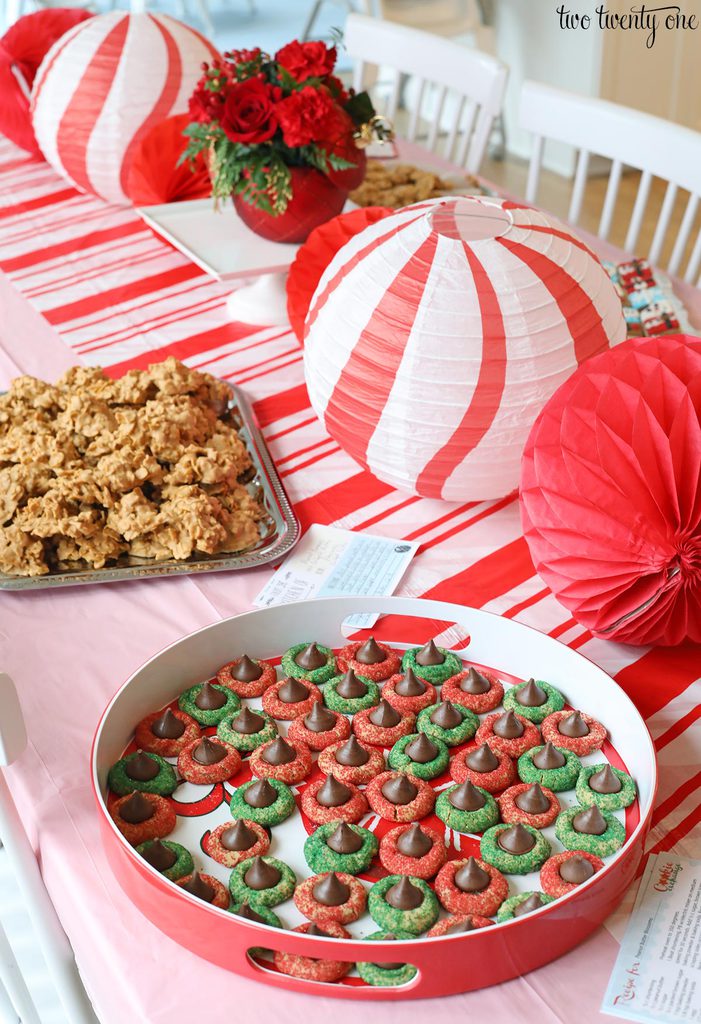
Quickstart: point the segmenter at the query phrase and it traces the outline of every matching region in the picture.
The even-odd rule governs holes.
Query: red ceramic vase
[[[233,200],[236,211],[248,228],[264,238],[281,243],[303,243],[312,230],[340,213],[347,198],[347,191],[335,184],[324,174],[312,167],[291,167],[292,196],[284,213],[274,216],[247,202],[239,195],[234,195]]]

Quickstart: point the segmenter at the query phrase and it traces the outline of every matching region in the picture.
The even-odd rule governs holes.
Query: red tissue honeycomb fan
[[[635,644],[677,644],[684,640],[701,641],[701,338],[681,335],[633,339],[588,361],[553,395],[534,424],[523,457],[521,489],[522,522],[526,538],[538,573],[575,618],[597,636]]]

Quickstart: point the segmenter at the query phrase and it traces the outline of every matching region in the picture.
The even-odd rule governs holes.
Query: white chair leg
[[[0,923],[0,1021],[4,1024],[35,1024],[41,1024],[41,1022],[2,925]]]
[[[0,985],[0,1024],[21,1024],[15,1010],[11,1003],[8,995],[1,982]]]
[[[308,41],[314,28],[315,23],[323,5],[323,0],[316,0],[311,8],[300,37],[301,41]]]

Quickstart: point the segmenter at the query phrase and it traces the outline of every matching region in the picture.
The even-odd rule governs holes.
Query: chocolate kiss
[[[353,792],[343,783],[336,779],[333,774],[329,774],[321,788],[317,791],[316,799],[319,804],[326,807],[338,807],[348,802],[353,797]]]
[[[468,671],[466,676],[460,682],[460,689],[464,692],[474,695],[478,695],[488,692],[491,688],[490,681],[472,666]]]
[[[430,640],[415,656],[416,663],[424,667],[443,664],[446,658],[436,646],[433,640]]]
[[[402,855],[415,858],[420,858],[424,856],[432,849],[434,844],[432,839],[425,833],[422,830],[419,823],[415,822],[408,827],[399,837],[396,844],[397,849]]]
[[[319,925],[314,922],[311,922],[305,931],[305,934],[310,935],[322,936],[327,937],[332,937],[329,933],[320,928]]]
[[[335,713],[324,706],[321,701],[316,701],[312,706],[311,711],[304,717],[304,726],[310,731],[317,733],[322,733],[333,729],[336,725],[337,719]]]
[[[466,893],[480,892],[486,889],[491,883],[491,875],[481,867],[475,858],[471,856],[467,859],[465,863],[454,875],[454,882],[457,888]]]
[[[511,739],[519,737],[524,733],[524,726],[515,715],[513,711],[507,711],[496,719],[493,724],[493,731],[496,736],[507,739]]]
[[[326,838],[326,844],[330,849],[339,854],[350,854],[358,851],[363,845],[363,838],[359,834],[349,827],[345,822],[341,822],[334,831]]]
[[[345,699],[351,699],[363,697],[367,694],[368,689],[365,683],[355,675],[352,669],[349,669],[335,687],[338,695]]]
[[[245,919],[260,923],[267,923],[263,917],[258,912],[254,910],[248,902],[244,901],[240,906],[238,910],[234,911],[235,915]]]
[[[376,642],[373,636],[357,649],[355,656],[355,661],[361,664],[368,665],[378,664],[383,662],[387,659],[387,654]]]
[[[177,739],[185,732],[185,725],[173,712],[170,708],[166,708],[162,715],[153,722],[151,726],[151,732],[157,737],[163,739]]]
[[[227,700],[226,694],[221,689],[217,689],[207,681],[202,686],[194,701],[195,705],[201,710],[217,710],[221,708],[226,704]]]
[[[222,832],[220,836],[220,843],[227,850],[235,852],[241,852],[249,849],[257,842],[259,838],[258,834],[248,827],[243,821],[239,819],[233,824]]]
[[[528,814],[535,815],[542,814],[548,811],[550,807],[550,801],[538,783],[536,783],[525,790],[516,797],[514,802],[517,807]]]
[[[485,796],[475,787],[471,781],[467,780],[466,782],[449,791],[447,798],[450,804],[457,809],[468,812],[474,811],[484,807],[486,800]]]
[[[347,741],[335,751],[335,759],[340,765],[351,767],[358,767],[367,763],[370,757],[368,751],[360,744],[355,736],[351,735]]]
[[[581,884],[590,878],[594,873],[594,867],[591,862],[584,857],[580,856],[575,856],[565,860],[560,864],[559,873],[562,879],[567,882],[576,885]]]
[[[396,970],[403,967],[404,963],[394,962],[392,963],[374,963],[374,966],[384,970]],[[393,933],[388,933],[383,936],[383,941],[396,941],[396,937]]]
[[[274,864],[266,862],[262,856],[256,856],[243,876],[244,883],[250,888],[259,891],[273,888],[280,881],[282,874]]]
[[[589,787],[594,791],[601,794],[610,794],[619,792],[622,788],[622,783],[620,779],[613,771],[610,765],[608,764],[589,778]]]
[[[262,759],[267,763],[274,766],[278,766],[290,763],[297,758],[297,753],[295,749],[288,741],[281,737],[278,738],[265,747],[261,755]]]
[[[318,902],[325,906],[339,906],[346,903],[350,897],[351,893],[350,887],[339,878],[336,873],[332,872],[323,878],[313,887],[312,892],[313,897]]]
[[[455,705],[448,701],[443,701],[437,705],[430,715],[431,722],[446,730],[452,729],[461,724],[463,718]]]
[[[212,902],[215,895],[215,889],[203,879],[198,871],[194,871],[189,879],[181,885],[181,888],[206,902]]]
[[[319,649],[316,643],[312,642],[302,651],[297,654],[294,659],[296,664],[302,668],[307,670],[312,671],[326,665],[327,661],[327,657]]]
[[[515,697],[516,701],[523,707],[539,707],[546,703],[548,699],[547,693],[531,678],[525,684],[518,688]]]
[[[414,763],[425,764],[435,759],[439,752],[439,749],[426,734],[420,732],[414,740],[405,746],[404,752]]]
[[[298,703],[308,699],[310,691],[307,686],[299,680],[291,677],[288,677],[279,688],[278,693],[279,699],[285,703]]]
[[[580,812],[572,818],[572,826],[575,831],[582,834],[593,835],[601,835],[605,833],[608,827],[607,822],[596,804]]]
[[[266,778],[253,783],[244,791],[243,798],[246,803],[250,806],[258,809],[270,806],[279,798],[276,790]]]
[[[383,698],[375,709],[369,713],[368,718],[373,724],[381,728],[390,728],[396,726],[401,720],[401,715]]]
[[[122,820],[130,824],[139,824],[153,817],[155,813],[155,809],[148,799],[140,791],[135,791],[124,802],[120,807],[118,813]]]
[[[245,653],[238,661],[231,670],[231,676],[238,681],[243,682],[251,682],[260,678],[263,673],[263,669],[254,661],[252,661]]]
[[[409,697],[416,696],[420,696],[426,692],[427,687],[424,681],[417,677],[411,668],[407,668],[403,678],[398,681],[394,688],[396,694]]]
[[[177,859],[177,854],[170,848],[164,844],[157,838],[147,845],[142,853],[142,857],[153,867],[160,872],[164,871],[173,866]]]
[[[134,781],[145,782],[152,780],[158,775],[160,768],[157,762],[141,750],[139,750],[125,762],[125,774]]]
[[[579,738],[588,735],[590,731],[579,711],[573,711],[571,714],[559,720],[557,728],[561,734],[570,738]]]
[[[404,775],[399,775],[387,780],[381,788],[382,795],[391,803],[395,805],[406,805],[416,798],[418,791],[417,786]]]
[[[467,918],[463,921],[459,921],[451,925],[443,934],[456,934],[474,930],[474,926],[471,918]]]
[[[508,853],[517,856],[529,852],[536,844],[536,840],[530,832],[520,823],[516,823],[499,834],[497,842],[500,847]]]
[[[533,893],[515,907],[513,911],[513,917],[519,917],[538,909],[544,905],[541,897],[539,893]]]
[[[566,762],[565,756],[549,741],[534,755],[532,761],[535,766],[542,770],[549,770],[556,769],[563,766]]]
[[[205,736],[192,751],[192,756],[194,760],[203,765],[212,765],[218,763],[227,756],[227,750],[220,744],[211,740]]]
[[[263,716],[253,711],[249,707],[244,706],[235,718],[232,719],[231,724],[232,729],[240,734],[251,735],[261,731],[266,726],[266,721]]]
[[[400,910],[409,910],[414,909],[422,904],[424,900],[424,895],[421,889],[414,885],[407,876],[402,876],[401,880],[389,888],[385,895],[386,902],[391,906]]]
[[[484,743],[468,754],[465,759],[466,765],[472,770],[478,773],[489,773],[497,769],[500,763],[488,743]]]

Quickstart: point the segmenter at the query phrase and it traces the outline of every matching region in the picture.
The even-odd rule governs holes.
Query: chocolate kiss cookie
[[[566,762],[565,756],[549,741],[545,743],[542,749],[535,754],[532,759],[533,764],[538,768],[542,770],[550,770],[562,767]]]
[[[373,963],[373,966],[377,967],[383,970],[397,970],[405,966],[403,963]],[[383,936],[383,941],[396,941],[396,937],[393,933],[388,933]]]
[[[206,902],[212,902],[215,895],[215,889],[202,879],[198,871],[194,871],[188,881],[182,884],[181,888],[202,900]]]
[[[159,764],[153,759],[139,749],[134,756],[125,761],[125,774],[134,781],[144,782],[149,781],[156,777],[160,770]]]
[[[586,858],[579,856],[574,856],[563,861],[559,868],[560,877],[565,881],[571,884],[578,885],[588,880],[595,872],[593,864]]]
[[[154,807],[141,792],[135,791],[120,807],[118,813],[122,820],[130,824],[139,824],[152,818],[155,813]]]
[[[426,764],[434,760],[439,755],[439,749],[426,734],[422,733],[404,748],[404,753],[414,762],[418,764]]]
[[[336,873],[332,872],[315,884],[312,890],[312,894],[315,900],[325,906],[333,907],[342,905],[347,902],[351,895],[350,887],[339,878]]]
[[[500,762],[492,750],[488,743],[484,743],[473,751],[465,758],[465,762],[468,767],[475,772],[484,774],[489,773],[495,770],[499,767]]]
[[[336,692],[341,698],[349,700],[364,697],[368,691],[366,684],[356,676],[352,669],[349,669],[341,679],[336,686]]]
[[[217,689],[207,681],[202,686],[200,691],[194,701],[195,705],[201,710],[206,711],[219,709],[225,705],[227,700],[225,693]]]
[[[251,848],[254,844],[258,842],[260,837],[240,819],[222,832],[220,836],[220,843],[227,850],[235,852],[241,852]]]
[[[332,937],[328,932],[322,929],[319,925],[314,922],[311,922],[306,930],[305,934],[310,935],[314,935],[324,937]]]
[[[484,795],[475,787],[471,781],[468,780],[454,789],[449,791],[447,798],[451,805],[457,809],[463,811],[470,812],[478,810],[484,806],[486,802]]]
[[[234,912],[236,916],[259,923],[268,923],[258,912],[254,910],[248,902],[244,901],[240,906],[238,910]]]
[[[536,845],[536,840],[530,832],[524,828],[522,824],[518,823],[513,825],[499,834],[497,842],[500,847],[506,852],[515,856],[519,856],[528,852]]]
[[[467,674],[460,682],[460,689],[464,692],[473,695],[479,695],[488,692],[491,688],[490,681],[473,667],[468,670]]]
[[[386,660],[387,656],[386,652],[382,650],[376,642],[373,636],[358,649],[355,655],[355,661],[361,664],[368,665],[378,664]]]
[[[252,682],[260,678],[263,673],[263,669],[245,654],[244,654],[237,663],[230,671],[231,676],[239,682]]]
[[[480,892],[486,889],[491,883],[491,875],[481,867],[475,858],[471,856],[459,870],[454,874],[454,882],[457,888],[466,893]]]
[[[351,799],[353,792],[343,783],[336,779],[333,774],[329,774],[326,779],[323,785],[316,794],[316,800],[321,806],[330,807],[335,807],[340,806],[346,803]]]
[[[347,823],[341,822],[332,834],[326,838],[326,844],[330,849],[339,854],[351,854],[357,852],[363,845],[363,837],[349,827]]]
[[[450,730],[461,724],[463,719],[455,705],[448,701],[443,701],[437,705],[430,715],[431,722],[443,729]]]
[[[263,750],[261,755],[262,759],[267,763],[274,766],[278,766],[290,763],[297,759],[297,751],[286,739],[279,737]]]
[[[372,710],[368,716],[369,721],[376,726],[380,728],[391,728],[397,725],[401,720],[401,715],[383,698],[377,706]]]
[[[508,711],[500,715],[494,722],[492,729],[493,733],[502,738],[509,739],[513,739],[522,735],[524,731],[524,727],[512,711]]]
[[[305,727],[310,731],[316,733],[322,733],[333,729],[336,725],[337,719],[335,714],[324,706],[321,702],[317,701],[313,705],[311,710],[304,718],[303,722]]]
[[[606,765],[604,768],[590,777],[588,783],[589,787],[594,791],[601,794],[614,794],[620,792],[622,786],[622,782],[612,770],[611,765]]]
[[[572,820],[572,827],[577,832],[588,835],[603,835],[606,831],[608,827],[607,823],[601,812],[596,804],[577,814]]]
[[[158,837],[150,843],[142,852],[142,857],[152,866],[161,873],[174,865],[178,858],[176,852],[163,844]]]
[[[436,646],[432,639],[416,654],[416,663],[424,667],[435,665],[443,665],[445,658]]]
[[[537,893],[533,893],[514,907],[513,916],[516,918],[538,909],[544,905],[541,896]]]
[[[192,751],[192,756],[194,760],[203,765],[210,765],[217,764],[227,756],[227,750],[221,744],[214,742],[205,736]]]
[[[291,704],[295,703],[299,703],[308,699],[310,691],[304,683],[292,677],[288,677],[279,688],[278,693],[278,697],[282,702]]]
[[[579,738],[589,734],[590,730],[579,711],[574,711],[569,715],[559,720],[557,727],[559,732],[563,735],[569,738]]]
[[[312,671],[326,665],[327,659],[325,655],[320,651],[315,642],[313,642],[295,656],[295,663],[305,670]]]
[[[418,789],[409,779],[406,775],[400,775],[387,780],[381,788],[382,795],[391,803],[395,805],[406,805],[412,802],[418,794]]]
[[[349,739],[340,747],[335,752],[335,759],[339,764],[349,767],[359,767],[367,763],[370,756],[367,750],[362,747],[355,736],[351,735]]]
[[[278,794],[276,790],[267,779],[261,779],[246,789],[243,795],[243,800],[250,806],[259,809],[271,806],[278,798]]]
[[[231,720],[231,728],[238,733],[246,735],[252,735],[262,730],[266,724],[266,719],[246,706]]]
[[[417,886],[413,885],[408,876],[403,876],[401,880],[389,888],[385,895],[386,902],[398,910],[410,910],[414,909],[422,904],[424,900],[424,893]]]
[[[268,863],[260,856],[256,856],[243,876],[244,883],[251,889],[258,891],[272,888],[277,885],[282,877],[281,872],[272,864]]]
[[[409,826],[407,830],[401,834],[396,843],[396,848],[402,855],[415,858],[420,858],[426,855],[433,847],[433,842],[430,837],[423,832],[418,821]]]
[[[185,732],[185,725],[180,719],[175,716],[169,707],[151,724],[151,731],[158,739],[178,739]]]
[[[394,687],[395,692],[401,696],[405,696],[409,697],[416,696],[420,696],[426,692],[427,687],[425,683],[417,677],[411,668],[408,668],[403,677]]]
[[[453,924],[442,933],[446,935],[451,934],[457,934],[474,930],[474,926],[470,918],[466,918],[464,921],[460,921]]]
[[[535,815],[546,813],[550,807],[550,801],[543,791],[539,784],[535,783],[514,798],[514,802],[517,807],[528,814]]]
[[[531,677],[525,685],[518,689],[515,699],[521,706],[530,708],[542,706],[548,701],[548,694]]]

